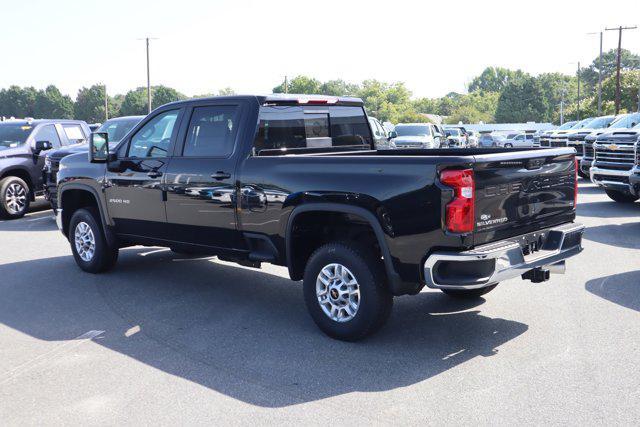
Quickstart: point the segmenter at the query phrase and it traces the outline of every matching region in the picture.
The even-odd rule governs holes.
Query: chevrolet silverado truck
[[[640,124],[631,129],[621,129],[603,134],[597,137],[593,145],[595,157],[590,170],[591,181],[599,186],[604,188],[607,195],[613,200],[620,203],[633,203],[640,198]]]
[[[287,267],[291,280],[302,281],[304,300],[313,321],[329,336],[344,340],[358,340],[377,330],[389,316],[394,296],[419,293],[426,285],[454,297],[478,298],[506,279],[521,277],[536,283],[548,280],[551,272],[564,272],[566,258],[580,253],[584,226],[575,223],[577,192],[575,150],[567,148],[542,150],[502,149],[428,149],[376,150],[362,101],[355,98],[286,95],[218,97],[169,103],[153,111],[111,150],[105,133],[92,133],[89,154],[73,154],[62,159],[58,175],[57,224],[69,242],[77,265],[86,272],[99,273],[114,267],[120,248],[136,245],[167,247],[178,253],[204,254],[258,269],[265,262]]]
[[[581,176],[586,177],[590,177],[590,171],[595,155],[593,145],[598,137],[603,134],[614,132],[635,127],[640,121],[640,113],[633,113],[629,114],[622,114],[617,116],[616,120],[609,125],[609,127],[595,130],[585,137],[583,146],[582,157],[579,164],[580,168]]]

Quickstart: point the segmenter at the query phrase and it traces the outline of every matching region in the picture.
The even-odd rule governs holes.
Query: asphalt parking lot
[[[209,259],[178,257],[166,249],[138,247],[122,250],[117,268],[99,277],[80,272],[74,263],[67,243],[57,230],[49,210],[35,211],[21,220],[0,222],[0,421],[3,425],[44,424],[255,424],[291,423],[410,424],[639,424],[640,413],[640,203],[625,206],[610,201],[599,189],[582,181],[577,219],[587,225],[583,254],[568,261],[567,274],[540,285],[512,279],[475,303],[455,301],[435,290],[396,299],[393,315],[381,333],[353,345],[328,339],[315,327],[303,304],[301,287],[287,279],[285,269],[269,266],[257,271]]]

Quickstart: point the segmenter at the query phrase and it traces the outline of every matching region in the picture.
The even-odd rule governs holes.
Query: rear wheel
[[[373,253],[365,248],[348,243],[335,242],[323,245],[312,254],[305,269],[303,285],[304,297],[308,310],[315,323],[323,332],[331,337],[346,341],[357,341],[378,330],[387,320],[392,309],[393,298],[386,286],[386,276],[379,260]]]
[[[444,293],[452,297],[458,298],[469,299],[475,299],[480,297],[488,293],[494,289],[498,285],[496,284],[490,286],[482,288],[476,289],[441,289]]]
[[[512,144],[508,143],[507,143],[503,146],[506,148],[512,148],[513,146]]]
[[[613,200],[619,203],[632,203],[639,199],[639,197],[634,195],[629,192],[620,191],[616,190],[606,189],[606,194]]]
[[[76,262],[81,269],[90,273],[101,273],[113,268],[117,260],[119,251],[117,247],[111,247],[107,242],[100,221],[100,217],[98,212],[95,208],[87,207],[76,211],[71,218],[69,228],[69,239],[74,257]]]
[[[28,185],[21,178],[14,176],[9,176],[4,178],[0,182],[0,216],[5,218],[12,219],[22,218],[28,211],[30,203],[30,191]]]

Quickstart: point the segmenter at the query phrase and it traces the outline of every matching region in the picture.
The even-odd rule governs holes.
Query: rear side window
[[[46,125],[40,128],[35,136],[35,141],[47,141],[51,143],[53,147],[60,147],[61,143],[59,136],[53,124],[49,124],[51,125]]]
[[[86,137],[83,132],[81,126],[77,125],[62,125],[66,136],[70,144],[75,144],[82,143],[86,142]]]
[[[362,107],[330,106],[307,107],[297,106],[269,106],[261,108],[259,120],[259,129],[254,145],[256,154],[268,150],[307,149],[329,149],[334,148],[369,149],[371,145],[371,129],[365,115]]]
[[[236,132],[238,127],[239,109],[237,106],[207,106],[194,108],[189,125],[183,152],[183,156],[209,157],[227,157],[233,152]]]

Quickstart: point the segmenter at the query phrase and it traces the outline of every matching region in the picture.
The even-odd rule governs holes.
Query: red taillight
[[[574,192],[574,207],[577,208],[578,198],[578,173],[579,163],[577,158],[575,158],[575,173]]]
[[[446,226],[448,231],[456,233],[463,233],[472,232],[474,228],[475,214],[475,187],[473,169],[466,169],[462,170],[445,170],[440,173],[440,182],[454,190],[454,198],[446,207]]]

